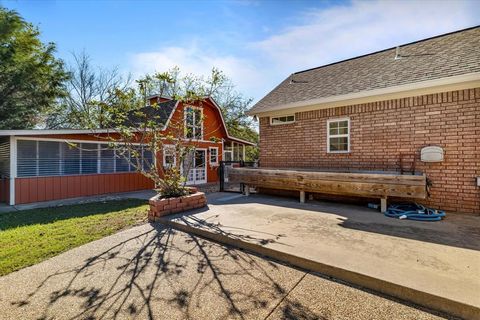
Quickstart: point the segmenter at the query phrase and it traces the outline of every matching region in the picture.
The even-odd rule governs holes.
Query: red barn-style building
[[[118,137],[113,130],[69,130],[0,130],[0,201],[11,205],[132,191],[154,188],[153,182],[136,171],[125,158],[115,154],[115,150],[106,147],[109,139]],[[186,137],[196,148],[190,160],[194,162],[187,176],[187,185],[199,185],[218,181],[217,169],[221,160],[243,160],[245,156],[245,146],[254,146],[254,143],[230,136],[227,129],[220,109],[213,99],[209,98],[192,106],[186,106],[181,102],[157,96],[149,97],[151,103],[159,101],[159,109],[164,131],[168,130],[171,123],[182,121],[191,128],[194,135],[193,139]],[[170,161],[177,161],[165,154],[158,154],[154,157],[145,150],[143,157],[152,161],[159,161],[165,165]],[[199,119],[184,116],[187,108],[195,108],[194,113]],[[79,148],[73,148],[68,143],[75,143]]]

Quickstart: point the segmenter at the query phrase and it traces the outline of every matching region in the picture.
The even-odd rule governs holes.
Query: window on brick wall
[[[327,151],[330,153],[348,153],[350,150],[350,118],[343,118],[341,119],[332,119],[327,121]]]
[[[287,116],[271,117],[270,120],[271,125],[274,125],[287,124],[295,122],[295,116],[293,115],[285,115]]]

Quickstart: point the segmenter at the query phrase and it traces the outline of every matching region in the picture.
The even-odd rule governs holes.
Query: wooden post
[[[244,190],[245,196],[249,196],[250,194],[249,186],[248,185],[244,185]]]
[[[387,211],[387,198],[385,197],[386,198],[381,198],[381,212],[384,213]]]
[[[300,191],[300,203],[305,203],[305,191]]]

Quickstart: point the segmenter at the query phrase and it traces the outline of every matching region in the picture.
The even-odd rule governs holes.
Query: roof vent
[[[402,58],[400,54],[400,46],[397,46],[396,49],[396,53],[394,59],[394,60],[398,60]]]
[[[308,83],[308,81],[301,80],[297,80],[293,79],[293,76],[296,74],[291,74],[290,77],[290,82],[288,83],[293,84],[304,83]]]

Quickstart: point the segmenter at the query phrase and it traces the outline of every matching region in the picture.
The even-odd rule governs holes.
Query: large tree
[[[58,97],[64,96],[64,82],[69,76],[64,70],[62,61],[54,57],[55,47],[53,43],[44,44],[39,38],[39,30],[31,24],[26,22],[18,13],[0,6],[0,129],[22,129],[34,127],[42,118],[42,114],[54,105]]]
[[[115,90],[126,90],[131,84],[131,75],[123,76],[117,68],[108,69],[94,66],[89,55],[84,52],[79,54],[73,53],[73,62],[68,65],[68,70],[70,74],[70,79],[65,83],[67,94],[59,99],[56,108],[50,112],[46,120],[46,126],[51,129],[66,128],[104,128],[108,117],[100,106],[100,104],[108,104],[114,97]]]

